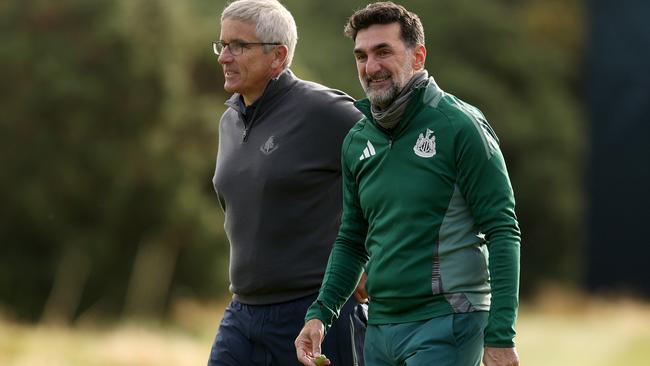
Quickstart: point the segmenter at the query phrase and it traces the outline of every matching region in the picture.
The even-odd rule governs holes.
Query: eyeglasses
[[[216,55],[220,55],[224,50],[227,46],[229,51],[233,56],[237,56],[242,54],[244,49],[248,49],[252,46],[271,45],[281,45],[282,43],[275,42],[271,43],[263,42],[241,42],[237,41],[227,42],[220,42],[212,42],[213,46],[213,51]]]

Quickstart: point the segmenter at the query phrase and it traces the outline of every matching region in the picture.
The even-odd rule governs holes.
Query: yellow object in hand
[[[323,353],[316,358],[314,359],[314,363],[318,366],[324,366],[325,364],[326,359],[327,359],[325,355]]]

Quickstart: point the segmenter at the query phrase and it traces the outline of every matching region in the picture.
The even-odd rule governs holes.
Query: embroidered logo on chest
[[[433,130],[427,129],[425,133],[420,133],[418,138],[413,148],[415,154],[420,157],[427,158],[433,157],[436,153],[436,139],[434,134],[433,136]]]
[[[265,155],[269,155],[278,148],[279,145],[275,142],[275,138],[274,136],[270,136],[264,144],[260,147],[260,151]]]

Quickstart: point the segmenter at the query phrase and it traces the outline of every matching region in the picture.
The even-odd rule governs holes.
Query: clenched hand
[[[484,351],[483,362],[485,366],[519,366],[519,357],[516,348],[505,348],[485,347]]]

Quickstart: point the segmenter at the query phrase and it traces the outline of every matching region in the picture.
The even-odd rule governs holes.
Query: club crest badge
[[[266,155],[270,154],[278,148],[278,144],[275,142],[275,138],[274,136],[270,136],[266,142],[260,147],[260,151]]]
[[[433,157],[436,153],[436,148],[435,135],[433,135],[433,130],[427,129],[425,133],[420,133],[418,138],[413,149],[416,155],[424,158],[428,158]]]

